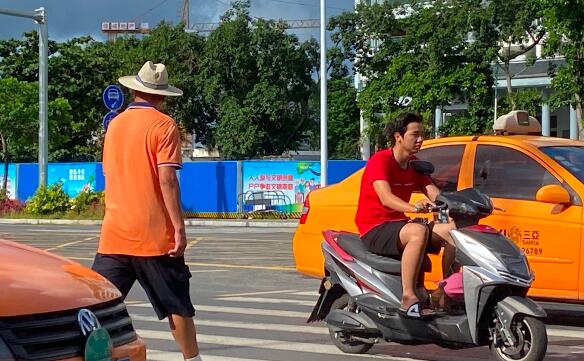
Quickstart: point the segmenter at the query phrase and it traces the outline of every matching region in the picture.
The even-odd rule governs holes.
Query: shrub
[[[43,215],[55,213],[61,213],[66,212],[69,208],[69,198],[62,188],[62,183],[59,182],[48,187],[40,187],[31,199],[26,203],[25,212],[36,215]]]
[[[0,189],[0,215],[5,215],[22,212],[24,205],[23,203],[17,200],[8,199],[8,195],[6,189]]]
[[[70,209],[75,212],[80,213],[91,209],[95,209],[102,205],[104,201],[104,192],[95,192],[88,190],[84,190],[75,197],[70,200]]]

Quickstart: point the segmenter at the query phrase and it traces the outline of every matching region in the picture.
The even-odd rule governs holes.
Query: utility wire
[[[320,5],[314,4],[309,4],[291,1],[279,0],[267,0],[269,1],[278,2],[288,4],[292,4],[306,6],[316,7],[320,8]],[[342,8],[330,6],[326,6],[326,8],[339,10],[343,10],[350,11],[354,9],[352,9]]]
[[[163,0],[155,5],[151,8],[147,10],[147,11],[140,15],[135,17],[131,22],[135,22],[143,17],[155,9],[159,7],[168,1],[169,0]]]

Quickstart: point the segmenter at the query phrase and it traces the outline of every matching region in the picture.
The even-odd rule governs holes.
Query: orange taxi
[[[584,168],[584,142],[529,134],[541,132],[541,128],[533,116],[525,119],[526,112],[512,112],[497,135],[468,136],[439,138],[425,141],[417,157],[433,163],[436,168],[432,178],[441,190],[450,191],[473,187],[490,196],[495,207],[500,208],[480,222],[497,228],[515,242],[526,254],[535,273],[535,280],[529,294],[532,298],[553,301],[584,303],[584,234],[583,230]],[[342,230],[358,233],[354,220],[363,168],[337,184],[312,191],[306,199],[304,210],[293,240],[293,249],[297,271],[316,277],[323,276],[323,258],[321,250],[322,231],[327,229]],[[432,256],[432,272],[426,275],[426,287],[434,288],[442,273],[440,255]],[[413,193],[411,203],[424,195]]]
[[[87,339],[82,329],[91,326],[100,326],[109,333],[113,346],[112,357],[113,361],[143,361],[147,358],[145,344],[136,334],[120,293],[110,282],[88,268],[59,256],[28,246],[10,241],[0,240],[0,338],[0,360],[5,361],[45,360],[84,361],[84,350]],[[83,321],[80,314],[86,317]]]

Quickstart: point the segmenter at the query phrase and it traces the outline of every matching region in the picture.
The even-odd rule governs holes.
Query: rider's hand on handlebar
[[[421,199],[415,203],[415,212],[418,213],[428,213],[430,208],[431,207],[435,207],[434,203],[427,199]]]

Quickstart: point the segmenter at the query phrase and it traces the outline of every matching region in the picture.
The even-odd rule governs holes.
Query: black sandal
[[[400,307],[398,310],[399,315],[405,318],[424,320],[429,320],[433,319],[436,315],[434,312],[430,313],[422,313],[423,310],[432,310],[432,308],[429,308],[425,302],[419,301],[409,306],[407,310]]]

